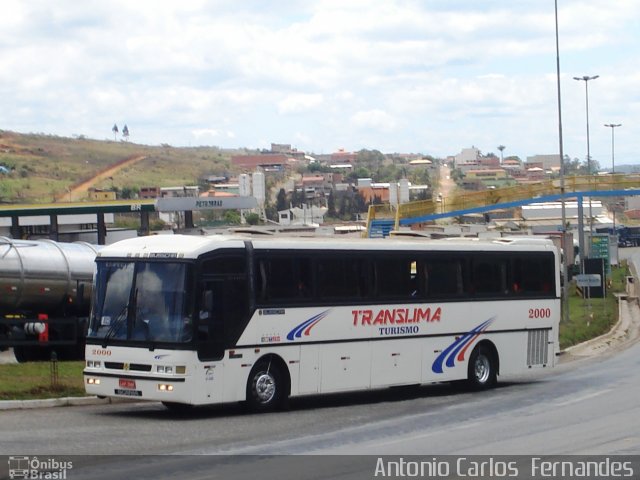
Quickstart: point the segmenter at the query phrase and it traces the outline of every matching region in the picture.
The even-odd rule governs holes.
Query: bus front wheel
[[[249,377],[247,387],[247,402],[248,406],[251,410],[260,412],[271,411],[282,405],[285,399],[283,375],[275,362],[263,360],[257,363],[252,370]]]
[[[484,345],[478,345],[473,350],[470,357],[468,367],[468,383],[471,388],[479,390],[489,388],[495,385],[497,380],[497,364],[494,353],[490,348]]]

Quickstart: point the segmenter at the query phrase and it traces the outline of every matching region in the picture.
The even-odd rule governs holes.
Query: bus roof
[[[105,247],[99,252],[98,257],[113,258],[131,257],[136,258],[176,258],[193,259],[212,250],[224,248],[244,248],[247,241],[251,243],[256,251],[263,250],[311,250],[328,251],[332,250],[385,251],[508,251],[556,251],[553,242],[549,239],[526,236],[505,237],[496,239],[460,238],[451,238],[434,240],[409,238],[405,239],[366,239],[334,237],[254,237],[238,235],[218,235],[204,236],[173,235],[169,236],[147,236],[124,240]]]

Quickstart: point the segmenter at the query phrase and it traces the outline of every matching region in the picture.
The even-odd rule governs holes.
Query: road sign
[[[606,273],[609,274],[610,272],[610,240],[608,234],[591,234],[589,241],[590,241],[589,254],[589,258],[601,258],[605,260],[605,265]]]
[[[575,276],[578,287],[597,287],[601,286],[601,275],[597,274],[579,274]]]

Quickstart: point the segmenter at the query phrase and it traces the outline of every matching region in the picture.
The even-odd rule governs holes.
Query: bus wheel
[[[476,389],[484,389],[489,388],[495,385],[497,378],[496,360],[492,351],[487,347],[483,345],[478,345],[473,350],[470,357],[468,367],[468,383],[471,388]]]
[[[283,376],[275,362],[267,361],[261,361],[255,365],[250,374],[247,385],[247,402],[248,406],[251,410],[263,412],[266,411],[271,411],[282,405],[284,401],[284,385]]]

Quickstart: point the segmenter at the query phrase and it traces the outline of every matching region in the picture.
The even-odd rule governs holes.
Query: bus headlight
[[[169,384],[158,384],[158,390],[160,391],[169,392],[173,391],[173,385]]]
[[[160,374],[167,374],[171,375],[175,373],[176,374],[185,374],[186,372],[186,366],[182,365],[176,366],[175,367],[170,365],[157,365],[156,368],[156,372]]]
[[[87,360],[86,363],[87,368],[100,368],[101,366],[101,361],[91,360]]]
[[[92,385],[100,385],[101,382],[99,378],[87,377],[87,381],[86,379],[87,384]]]

